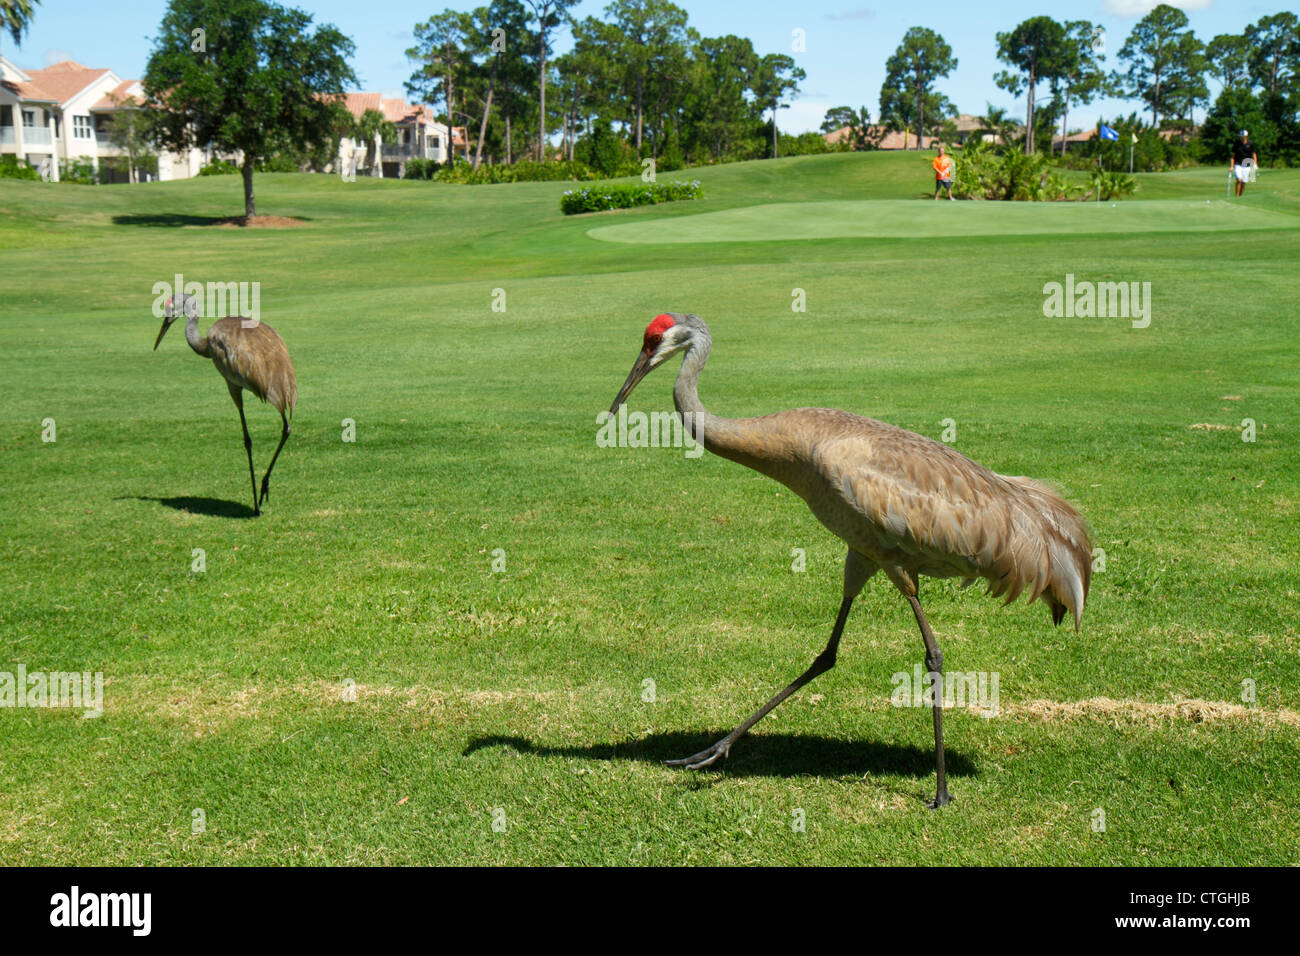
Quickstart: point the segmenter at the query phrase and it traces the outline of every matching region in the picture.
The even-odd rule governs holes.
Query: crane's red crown
[[[674,318],[667,314],[660,314],[646,327],[644,335],[643,350],[652,352],[658,347],[664,332],[675,324]]]

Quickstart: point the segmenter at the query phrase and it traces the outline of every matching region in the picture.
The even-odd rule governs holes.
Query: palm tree
[[[992,134],[999,145],[1008,144],[1018,128],[1018,122],[1011,118],[1008,110],[986,102],[986,112],[983,116],[977,117],[981,125],[977,135]]]
[[[375,149],[375,140],[377,136],[382,142],[391,144],[396,140],[397,130],[395,124],[385,119],[383,113],[374,109],[366,109],[352,126],[352,137],[354,142],[365,143],[367,167],[373,170],[381,157],[373,156]]]
[[[0,0],[0,32],[8,32],[12,37],[15,45],[20,45],[22,34],[27,30],[33,15],[33,8],[40,0]]]

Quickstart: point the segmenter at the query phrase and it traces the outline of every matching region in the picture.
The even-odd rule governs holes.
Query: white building
[[[89,159],[98,170],[102,158],[123,156],[125,152],[111,145],[107,131],[112,114],[144,96],[138,80],[123,80],[110,69],[92,69],[73,61],[62,61],[44,69],[24,71],[0,55],[0,153],[14,154],[40,168],[51,180],[58,180],[60,160]],[[196,148],[183,153],[158,153],[158,178],[164,180],[194,177],[207,159],[204,151]]]
[[[395,143],[383,143],[378,135],[371,144],[344,137],[340,140],[339,163],[341,168],[365,176],[399,178],[404,174],[407,161],[417,158],[430,159],[440,163],[446,163],[449,149],[462,156],[467,155],[468,148],[465,127],[452,127],[449,134],[447,126],[436,120],[432,110],[424,104],[411,105],[400,99],[385,99],[379,93],[343,93],[343,101],[349,111],[358,121],[367,110],[377,111],[397,127],[397,137]]]

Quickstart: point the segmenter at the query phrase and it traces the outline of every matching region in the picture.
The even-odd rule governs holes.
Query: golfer
[[[1241,197],[1244,191],[1244,187],[1251,174],[1251,166],[1258,167],[1258,159],[1255,146],[1249,139],[1248,131],[1243,129],[1240,133],[1239,140],[1233,145],[1231,169],[1236,182],[1236,196]]]
[[[951,158],[945,155],[945,148],[941,144],[938,148],[938,153],[932,162],[932,166],[935,172],[936,186],[933,199],[938,200],[940,189],[947,189],[947,199],[953,200],[951,188],[953,175],[953,162]]]

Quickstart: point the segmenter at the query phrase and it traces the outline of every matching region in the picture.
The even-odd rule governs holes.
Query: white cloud
[[[76,59],[73,53],[69,51],[61,49],[48,49],[43,55],[43,61],[46,66],[50,66],[63,61]]]
[[[1101,8],[1101,12],[1121,17],[1143,17],[1162,2],[1168,5],[1185,10],[1203,10],[1208,9],[1213,5],[1213,0],[1105,0]]]

